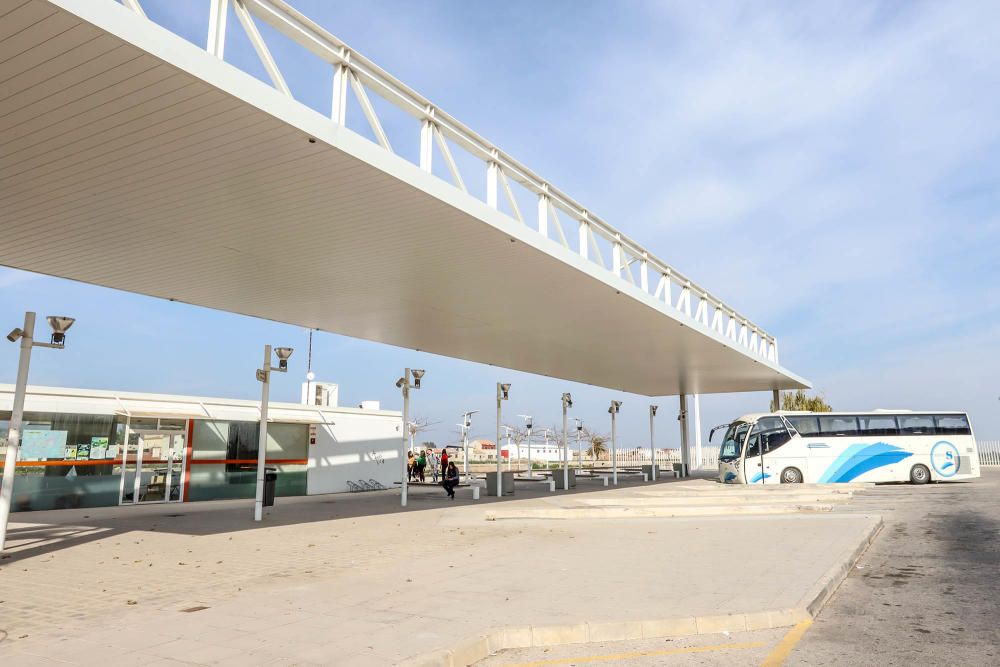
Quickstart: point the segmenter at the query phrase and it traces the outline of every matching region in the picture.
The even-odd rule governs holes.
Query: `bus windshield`
[[[733,422],[728,428],[724,439],[720,449],[719,458],[720,461],[733,461],[739,458],[744,440],[750,425],[745,422]]]

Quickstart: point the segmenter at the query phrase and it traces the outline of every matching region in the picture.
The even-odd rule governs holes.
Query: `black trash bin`
[[[266,468],[264,478],[264,489],[263,506],[269,507],[274,505],[277,475],[277,470],[274,468]]]

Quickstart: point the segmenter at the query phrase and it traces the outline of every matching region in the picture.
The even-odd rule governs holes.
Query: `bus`
[[[976,444],[967,414],[956,412],[881,411],[844,413],[779,411],[744,415],[731,423],[711,429],[710,441],[716,430],[726,429],[718,460],[720,482],[739,484],[769,484],[871,482],[909,482],[914,484],[976,478],[981,476]]]

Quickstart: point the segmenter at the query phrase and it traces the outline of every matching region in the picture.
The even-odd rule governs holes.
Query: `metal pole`
[[[617,486],[618,481],[617,476],[617,466],[616,443],[616,416],[617,412],[612,411],[611,416],[611,433],[612,455],[612,483]]]
[[[4,550],[15,476],[15,470],[20,441],[31,349],[32,349],[35,312],[26,312],[24,322],[14,400],[8,434],[7,448],[0,495],[0,551]]]
[[[650,423],[650,441],[651,463],[650,477],[651,481],[655,481],[656,477],[655,445],[654,430],[654,417],[656,412],[657,406],[650,405],[649,413]]]
[[[401,442],[401,473],[402,477],[401,490],[401,506],[406,508],[408,497],[407,444],[408,440],[406,432],[409,428],[409,391],[411,379],[411,368],[406,368],[404,374],[404,380],[402,388],[403,398],[403,413],[402,417],[404,429]]]
[[[468,426],[464,425],[468,423],[469,416],[467,412],[464,416],[463,427],[463,467],[466,484],[469,484],[469,473],[468,450]]]
[[[578,469],[582,470],[583,465],[582,464],[582,453],[581,434],[581,430],[578,426],[577,431],[577,435],[578,457]]]
[[[687,404],[686,395],[682,394],[679,397],[679,414],[678,418],[680,433],[680,449],[682,469],[682,476],[687,476],[689,461],[689,446],[687,416]]]
[[[530,424],[527,430],[527,444],[528,454],[527,458],[528,466],[528,475],[529,479],[533,479],[533,470],[531,462],[531,436],[532,432]]]
[[[564,484],[563,488],[564,492],[569,490],[568,479],[568,469],[569,465],[568,452],[568,435],[567,431],[568,427],[568,414],[567,416],[568,407],[567,402],[564,397],[563,404],[562,442],[563,448],[563,480]]]
[[[496,477],[496,492],[498,498],[502,498],[503,491],[502,486],[501,452],[500,445],[501,415],[501,383],[497,382],[496,409]],[[509,433],[508,435],[508,445],[509,443]]]
[[[262,369],[263,371],[259,434],[258,441],[258,456],[256,480],[256,491],[254,513],[254,520],[258,522],[262,520],[266,455],[268,406],[269,398],[269,384],[271,369],[271,360],[272,350],[270,345],[265,345]]]

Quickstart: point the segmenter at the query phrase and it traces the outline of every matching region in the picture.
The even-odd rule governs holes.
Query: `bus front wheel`
[[[780,480],[782,484],[795,484],[802,483],[803,477],[801,471],[793,467],[789,467],[782,471]]]
[[[912,484],[918,485],[927,484],[930,480],[930,473],[927,467],[921,464],[918,464],[913,466],[910,473],[910,480]]]

